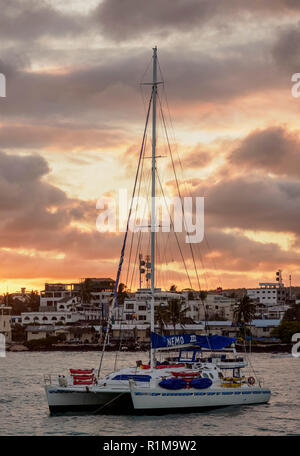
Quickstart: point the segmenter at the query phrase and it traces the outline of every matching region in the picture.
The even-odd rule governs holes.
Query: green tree
[[[163,335],[164,329],[168,321],[169,316],[167,310],[166,311],[166,306],[162,303],[160,303],[155,310],[154,321],[155,319],[155,324],[158,324],[159,326],[159,331],[161,335]]]
[[[206,322],[208,319],[208,314],[205,306],[205,302],[208,294],[207,291],[200,290],[199,297],[204,310],[204,318]],[[199,320],[200,318],[200,308],[199,310]]]
[[[29,311],[36,312],[39,310],[40,302],[40,297],[37,291],[33,291],[33,289],[28,297],[27,295],[25,302],[27,307]]]
[[[80,288],[79,295],[81,299],[81,303],[84,304],[90,304],[91,300],[91,281],[88,277],[87,279],[80,283]]]
[[[207,291],[202,291],[204,290],[200,291],[199,296],[201,301],[204,302],[206,299],[208,294]]]
[[[300,304],[293,304],[285,313],[283,319],[283,320],[290,321],[300,321]]]
[[[128,295],[126,291],[126,285],[124,283],[120,283],[118,287],[117,297],[117,301],[119,306],[123,306],[124,304],[125,299],[129,296]]]
[[[11,315],[21,315],[22,312],[27,312],[28,310],[28,308],[25,302],[22,301],[17,298],[13,299],[14,298],[10,295],[5,297],[6,301],[4,301],[9,303],[4,305],[10,305],[8,306],[12,307]]]
[[[181,299],[171,299],[168,303],[168,304],[166,308],[166,321],[172,324],[174,329],[174,334],[176,334],[176,324],[179,324],[183,326],[183,325],[188,323],[192,323],[193,321],[192,319],[186,316],[186,313],[191,309],[188,307],[183,308],[183,303]]]
[[[255,315],[256,310],[256,306],[252,301],[248,295],[244,295],[236,306],[234,310],[234,322],[240,326],[240,330],[241,334],[245,336],[247,331],[246,330],[246,325],[250,323],[253,319]]]
[[[291,339],[293,334],[298,333],[300,333],[300,321],[290,321],[282,320],[279,326],[278,327],[273,329],[271,333],[271,336],[276,337],[280,339],[282,343],[291,343]]]
[[[26,334],[25,327],[17,323],[12,327],[12,340],[15,342],[24,342],[26,339]]]

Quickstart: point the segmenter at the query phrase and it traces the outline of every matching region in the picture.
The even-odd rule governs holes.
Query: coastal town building
[[[279,326],[281,320],[279,319],[271,319],[263,320],[259,319],[257,320],[253,320],[249,326],[251,327],[251,333],[254,338],[272,337],[271,336],[271,334],[272,330]]]
[[[111,331],[110,342],[118,342],[122,341],[123,343],[127,342],[136,343],[150,342],[150,325],[148,324],[140,325],[116,323],[112,325]]]
[[[12,326],[18,324],[22,325],[22,316],[20,315],[13,315],[10,317],[10,321]]]
[[[219,320],[217,321],[211,321],[201,322],[205,325],[208,335],[212,335],[216,334],[221,336],[232,337],[237,337],[239,333],[239,328],[231,321],[226,320],[224,321]]]
[[[10,293],[10,298],[11,296],[12,301],[17,300],[24,302],[30,297],[30,293],[26,292],[26,288],[24,287],[22,287],[19,291],[12,293]]]
[[[118,321],[122,320],[127,321],[132,321],[150,323],[150,306],[152,297],[151,296],[151,290],[148,288],[141,288],[136,291],[134,296],[124,299],[124,306],[119,306],[113,309],[113,314],[114,318]],[[163,307],[168,305],[168,302],[173,299],[182,299],[179,293],[167,291],[163,291],[158,287],[155,291],[155,306],[156,310],[159,305]]]
[[[7,306],[0,306],[0,334],[2,334],[5,338],[6,342],[11,342],[12,338],[11,333],[11,324],[10,319],[11,307]]]
[[[221,294],[211,294],[209,293],[206,298],[205,301],[206,315],[208,319],[218,318],[225,320],[232,320],[234,311],[236,304],[236,299],[227,297]]]
[[[76,310],[77,305],[81,304],[87,306],[100,309],[103,318],[107,318],[109,304],[111,300],[115,282],[112,278],[84,278],[81,282],[73,283],[46,283],[44,289],[40,293],[40,311],[43,312],[47,311],[70,310]]]
[[[80,283],[45,283],[45,288],[40,293],[40,312],[56,310],[57,306],[57,303],[61,300],[66,298],[71,299],[74,304],[75,304],[79,295],[80,287]]]
[[[23,312],[19,315],[9,317],[11,325],[20,324],[26,327],[28,341],[53,335],[57,335],[61,331],[65,331],[66,341],[72,339],[72,332],[71,327],[82,330],[87,326],[97,328],[97,334],[103,338],[109,314],[109,308],[112,301],[115,281],[109,278],[87,278],[75,283],[46,283],[44,290],[40,292],[40,306],[38,312]],[[196,334],[203,334],[205,328],[209,335],[215,334],[223,336],[234,337],[240,337],[240,329],[234,321],[234,312],[239,301],[232,292],[227,296],[225,291],[221,289],[206,293],[202,293],[189,288],[177,292],[175,286],[173,290],[166,291],[159,288],[155,288],[155,310],[162,309],[162,314],[172,301],[180,302],[183,308],[187,309],[185,316],[187,322],[176,326],[175,332],[192,332]],[[150,309],[152,297],[150,288],[139,288],[135,293],[125,289],[119,296],[118,306],[111,309],[112,323],[110,338],[112,342],[121,341],[139,343],[148,343],[150,339]],[[278,325],[284,314],[289,307],[285,302],[287,292],[281,279],[281,271],[277,271],[275,283],[261,283],[259,288],[248,289],[247,293],[256,305],[256,311],[255,318],[250,326],[253,337],[270,337],[272,329]],[[164,334],[174,334],[174,328],[169,321],[159,321],[155,317],[159,333],[163,330]],[[84,339],[92,340],[92,336]]]
[[[193,321],[199,321],[205,319],[217,319],[229,320],[233,318],[233,314],[236,303],[236,299],[227,297],[221,294],[208,293],[205,299],[201,301],[199,292],[192,290],[184,290],[181,292],[164,291],[159,288],[155,289],[155,309],[159,306],[163,308],[167,306],[170,301],[175,300],[180,300],[183,308],[188,309],[185,315]],[[131,297],[124,300],[124,305],[113,309],[113,313],[115,320],[143,322],[150,323],[150,316],[151,292],[149,288],[140,288]]]
[[[289,289],[285,288],[282,279],[281,270],[276,271],[276,282],[265,282],[259,283],[259,288],[255,288],[247,289],[247,294],[252,300],[257,302],[260,304],[264,304],[267,306],[281,306],[285,304],[288,298],[290,293]]]
[[[75,323],[80,321],[84,319],[83,315],[78,312],[74,312],[54,311],[52,312],[25,312],[21,314],[22,321],[22,325],[34,324],[51,325],[59,322],[66,323]]]
[[[45,339],[48,337],[52,337],[63,336],[64,342],[70,342],[93,343],[98,342],[99,335],[95,327],[80,327],[56,326],[42,325],[38,326],[30,325],[26,327],[26,335],[27,341]]]

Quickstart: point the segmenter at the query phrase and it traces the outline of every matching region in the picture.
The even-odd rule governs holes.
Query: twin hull
[[[188,411],[195,409],[203,410],[227,406],[265,403],[269,401],[270,397],[270,390],[258,387],[236,388],[210,388],[206,391],[200,391],[192,388],[184,391],[166,391],[159,387],[145,391],[145,388],[132,387],[131,390],[116,391],[78,390],[73,390],[62,388],[56,388],[52,385],[45,386],[49,407],[51,413],[66,412],[91,411],[95,413],[130,413],[138,411],[143,412],[160,411],[171,412],[176,410],[181,412]]]

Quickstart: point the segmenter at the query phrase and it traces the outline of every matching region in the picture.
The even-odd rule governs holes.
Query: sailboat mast
[[[156,228],[155,223],[156,223],[155,210],[155,198],[156,192],[155,188],[156,166],[156,106],[157,84],[157,46],[153,50],[153,74],[152,97],[152,192],[151,197],[152,195],[151,212],[151,304],[150,323],[150,327],[151,333],[154,332],[154,322],[155,300],[155,232]],[[154,350],[151,346],[150,359],[150,363],[152,369],[154,366]]]

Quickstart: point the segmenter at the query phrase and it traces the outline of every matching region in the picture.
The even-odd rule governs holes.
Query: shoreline
[[[103,350],[103,346],[94,344],[70,345],[53,345],[50,347],[29,348],[24,345],[20,343],[18,344],[13,344],[6,349],[7,352],[17,353],[22,352],[22,353],[29,352],[46,352],[53,351],[76,352],[88,352],[92,351],[99,352]],[[275,344],[251,344],[251,353],[291,353],[292,344]],[[139,349],[129,348],[126,350],[122,350],[120,351],[126,353],[143,352],[147,352],[150,348]],[[236,349],[238,353],[244,353],[245,349],[243,345],[236,344]],[[117,346],[110,347],[108,346],[105,351],[108,352],[117,351]],[[246,352],[249,353],[249,344],[246,347]]]

